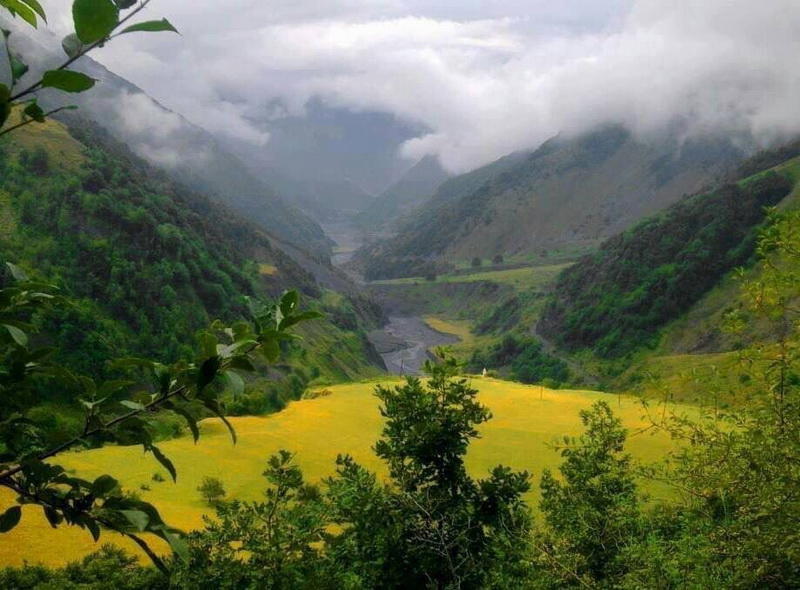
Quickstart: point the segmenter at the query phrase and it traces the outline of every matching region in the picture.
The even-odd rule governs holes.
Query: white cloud
[[[747,0],[574,0],[556,3],[539,0],[335,0],[323,3],[306,0],[280,0],[276,2],[157,0],[149,10],[153,16],[167,15],[184,36],[140,35],[121,38],[96,55],[100,61],[144,88],[161,102],[209,130],[262,146],[268,138],[266,126],[277,99],[297,114],[312,96],[348,109],[385,111],[426,126],[432,133],[406,142],[404,155],[436,154],[452,171],[471,168],[516,149],[531,147],[559,131],[578,132],[604,120],[623,122],[645,135],[681,119],[691,130],[752,132],[764,141],[800,130],[800,112],[796,107],[800,81],[796,60],[800,52],[800,9],[795,0],[773,0],[757,3]]]

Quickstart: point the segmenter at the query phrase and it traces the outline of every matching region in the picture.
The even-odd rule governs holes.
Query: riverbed
[[[436,331],[426,324],[420,316],[399,315],[393,314],[391,309],[384,309],[388,316],[388,323],[379,330],[375,330],[369,334],[370,341],[381,356],[389,374],[414,376],[421,374],[425,361],[431,358],[430,350],[436,347],[459,342],[458,337]],[[344,221],[322,225],[327,235],[337,243],[337,252],[332,259],[333,264],[337,266],[344,265],[352,256],[352,252],[363,244],[363,233]]]
[[[369,336],[372,343],[381,355],[387,370],[390,374],[403,375],[421,375],[425,361],[432,357],[429,351],[437,346],[441,346],[458,342],[458,337],[436,331],[426,324],[422,318],[415,316],[389,316],[389,322],[382,329],[372,332]]]

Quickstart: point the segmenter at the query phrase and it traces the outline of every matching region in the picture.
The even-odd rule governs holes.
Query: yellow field
[[[84,146],[70,135],[66,127],[61,123],[49,118],[45,123],[35,123],[26,127],[24,133],[11,134],[0,140],[0,144],[10,147],[12,151],[21,148],[30,150],[41,147],[47,151],[50,157],[50,165],[69,170],[76,170],[85,161]],[[9,123],[17,123],[22,114],[18,111],[11,115]]]
[[[110,447],[65,455],[62,465],[89,479],[103,473],[126,474],[120,479],[126,488],[138,491],[142,498],[156,504],[170,524],[187,530],[198,526],[207,510],[196,489],[203,476],[219,477],[224,483],[229,498],[257,499],[266,485],[262,475],[267,457],[282,447],[297,453],[297,460],[310,480],[316,481],[331,473],[337,453],[350,453],[361,463],[382,473],[382,466],[370,450],[381,430],[381,419],[372,392],[375,383],[359,383],[328,387],[332,395],[292,403],[286,410],[273,416],[232,418],[240,442],[233,447],[224,428],[214,419],[202,423],[203,436],[196,446],[189,437],[165,442],[160,446],[178,468],[178,483],[151,481],[154,473],[166,474],[151,456],[144,456],[139,447]],[[578,412],[600,398],[608,400],[632,433],[628,448],[635,457],[648,463],[659,459],[672,447],[669,438],[662,434],[640,433],[648,425],[636,399],[598,393],[560,390],[554,391],[497,380],[474,378],[481,399],[492,411],[495,417],[481,429],[483,437],[473,444],[467,459],[470,472],[479,477],[498,462],[532,472],[536,484],[544,466],[556,467],[560,459],[546,444],[562,434],[579,434]],[[65,527],[52,532],[38,508],[25,508],[23,522],[11,533],[0,536],[0,565],[20,564],[24,561],[63,564],[97,548],[86,531]],[[665,498],[669,491],[656,487],[647,488],[656,498]],[[0,510],[11,501],[10,495],[0,496]],[[114,540],[107,533],[100,541]],[[536,503],[535,490],[528,499]],[[140,490],[142,485],[151,487],[150,491]]]

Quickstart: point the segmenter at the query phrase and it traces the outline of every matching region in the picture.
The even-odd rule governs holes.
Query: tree
[[[305,484],[301,470],[293,463],[292,455],[286,451],[280,451],[269,459],[263,474],[269,485],[261,502],[234,501],[217,505],[217,519],[206,519],[206,529],[189,536],[189,561],[178,565],[172,579],[173,586],[181,588],[269,588],[274,590],[301,588],[335,589],[347,587],[345,578],[335,569],[329,568],[323,552],[327,509],[315,487]]]
[[[482,259],[479,257],[474,257],[471,261],[471,266],[474,268],[478,268],[482,266]]]
[[[663,555],[666,571],[680,572],[681,582],[708,586],[708,572],[714,572],[713,586],[741,588],[774,587],[790,588],[800,586],[800,574],[797,568],[800,544],[796,531],[800,516],[800,508],[795,500],[800,485],[800,359],[798,289],[800,282],[800,212],[772,213],[758,241],[759,264],[748,280],[743,270],[739,272],[743,285],[742,305],[733,305],[726,326],[736,334],[758,328],[771,336],[769,341],[759,341],[739,352],[748,402],[719,412],[712,408],[705,420],[692,421],[678,415],[654,423],[682,443],[672,463],[654,471],[651,476],[671,484],[684,499],[682,518],[662,527],[659,543],[646,546],[630,560],[631,585],[648,580],[652,558]]]
[[[499,265],[504,263],[504,257],[502,254],[498,254],[493,257],[492,261],[493,265]]]
[[[525,545],[524,538],[530,525],[521,495],[529,489],[528,474],[499,466],[493,469],[488,479],[476,481],[467,474],[463,460],[470,441],[479,436],[476,427],[491,418],[490,412],[476,400],[477,390],[470,387],[465,379],[457,377],[458,367],[454,359],[447,359],[440,364],[426,363],[426,370],[431,377],[427,383],[410,377],[405,385],[392,388],[380,386],[375,389],[386,421],[381,438],[375,446],[376,454],[386,462],[396,489],[394,495],[400,511],[398,515],[400,563],[411,564],[403,574],[406,583],[442,587],[481,588],[499,562],[510,567],[520,556],[515,552]]]
[[[557,479],[547,468],[543,473],[540,485],[542,496],[540,506],[547,525],[541,536],[540,545],[545,548],[540,559],[549,567],[553,561],[572,564],[566,574],[561,566],[554,568],[553,574],[569,583],[579,580],[601,583],[616,573],[618,557],[634,533],[639,512],[635,485],[629,457],[623,450],[627,433],[606,402],[595,402],[590,410],[581,410],[580,417],[587,432],[578,439],[565,438],[565,443],[560,452],[564,460],[560,468],[561,479]]]
[[[275,305],[252,307],[253,320],[227,326],[218,321],[200,335],[195,361],[182,361],[169,366],[147,359],[121,359],[112,363],[116,368],[149,377],[146,381],[118,380],[99,381],[47,361],[53,350],[37,347],[30,335],[32,314],[68,303],[54,286],[31,280],[20,268],[7,264],[15,282],[0,290],[0,397],[6,401],[0,408],[0,486],[15,492],[18,502],[0,515],[0,534],[14,528],[22,518],[21,504],[39,504],[53,527],[65,523],[87,529],[96,540],[104,529],[115,530],[135,541],[162,570],[167,568],[138,534],[147,532],[166,540],[178,555],[186,557],[185,546],[178,531],[167,525],[153,505],[120,493],[118,481],[110,475],[102,475],[91,481],[71,476],[54,459],[66,450],[107,440],[125,445],[140,444],[176,479],[177,475],[173,464],[155,444],[149,421],[159,411],[173,411],[184,418],[196,441],[199,436],[198,419],[210,415],[218,416],[228,427],[235,442],[235,434],[223,414],[221,399],[224,386],[240,392],[244,385],[238,371],[254,369],[251,357],[258,351],[271,363],[278,359],[281,343],[291,338],[288,329],[301,322],[320,316],[315,312],[299,312],[299,294],[289,291]],[[35,383],[40,382],[75,393],[85,408],[84,424],[79,433],[53,447],[42,446],[43,433],[20,412]]]
[[[291,326],[317,316],[316,312],[298,312],[298,293],[289,291],[274,307],[253,308],[254,322],[224,326],[220,321],[199,336],[199,350],[194,362],[183,361],[170,366],[146,359],[124,359],[115,363],[116,369],[143,373],[150,378],[146,385],[120,380],[100,382],[48,361],[53,351],[33,344],[31,318],[45,309],[66,305],[55,286],[31,280],[16,265],[7,264],[14,281],[0,280],[0,393],[6,403],[0,408],[0,485],[16,493],[18,502],[0,515],[0,534],[14,528],[22,518],[21,504],[38,504],[53,527],[65,523],[87,529],[96,540],[104,528],[118,531],[136,542],[162,570],[167,568],[138,534],[146,532],[161,537],[182,557],[186,548],[178,532],[166,524],[152,505],[120,493],[118,480],[107,474],[90,481],[70,476],[53,459],[64,451],[94,442],[111,440],[123,444],[139,443],[176,479],[175,466],[154,443],[148,420],[155,412],[169,410],[184,417],[196,440],[199,435],[197,419],[210,413],[225,420],[219,395],[223,381],[236,392],[243,383],[236,370],[252,370],[251,354],[260,350],[268,360],[275,361]],[[74,0],[72,13],[75,32],[61,43],[68,58],[55,69],[44,72],[39,79],[20,88],[29,68],[11,46],[11,34],[4,30],[1,37],[11,72],[10,84],[0,83],[0,136],[39,121],[69,106],[44,112],[34,95],[41,89],[53,89],[69,93],[82,93],[95,85],[95,79],[68,68],[87,53],[126,33],[177,31],[166,19],[129,24],[132,19],[148,6],[151,0]],[[35,383],[43,382],[79,395],[86,412],[81,432],[53,447],[44,446],[42,433],[20,412]],[[0,6],[34,26],[46,16],[38,0],[0,0]],[[19,122],[8,122],[15,106],[20,110]],[[34,156],[31,165],[40,170],[43,164]]]
[[[222,501],[226,494],[222,481],[217,478],[206,476],[204,476],[197,490],[201,495],[204,501],[210,506],[216,506]]]
[[[386,423],[375,450],[389,468],[390,482],[382,485],[378,477],[347,456],[338,457],[334,476],[324,481],[321,489],[306,484],[290,453],[283,451],[270,458],[265,475],[270,483],[263,502],[250,503],[230,502],[218,507],[217,519],[207,521],[205,529],[189,538],[191,561],[178,567],[177,580],[185,586],[299,588],[498,588],[519,587],[528,572],[528,544],[531,517],[521,496],[529,489],[528,474],[497,466],[485,480],[474,480],[465,472],[464,459],[470,441],[478,436],[476,428],[491,417],[465,379],[456,377],[457,365],[451,359],[440,365],[428,364],[429,382],[411,378],[401,386],[375,388]]]

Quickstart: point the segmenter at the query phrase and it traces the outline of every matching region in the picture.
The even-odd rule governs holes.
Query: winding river
[[[430,350],[438,346],[459,342],[458,337],[436,331],[426,324],[420,316],[395,315],[388,309],[388,323],[380,329],[369,334],[369,339],[382,358],[388,373],[398,375],[421,375],[425,361],[431,358]],[[339,252],[332,259],[334,265],[341,266],[349,260],[352,252],[361,245],[361,233],[344,222],[337,222],[323,225],[323,228],[329,237],[337,243]]]

